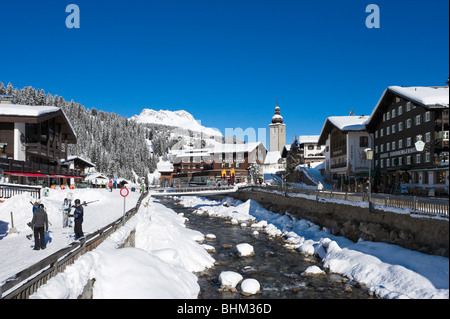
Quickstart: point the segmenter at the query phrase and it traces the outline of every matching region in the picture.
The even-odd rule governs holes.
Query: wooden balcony
[[[11,159],[0,158],[0,169],[2,169],[6,172],[25,173],[38,173],[44,175],[58,175],[56,176],[47,176],[54,178],[60,176],[80,176],[80,169],[70,169],[66,166],[50,165],[25,161],[19,161]]]

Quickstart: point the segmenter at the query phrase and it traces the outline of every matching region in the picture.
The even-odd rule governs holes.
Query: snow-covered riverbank
[[[377,296],[390,299],[401,298],[424,299],[449,299],[449,258],[428,255],[399,247],[399,246],[361,240],[355,243],[343,237],[335,236],[306,220],[299,220],[287,215],[281,215],[268,211],[252,200],[243,202],[228,198],[224,201],[213,201],[208,199],[195,197],[182,197],[181,201],[183,205],[198,208],[200,212],[215,216],[234,219],[241,223],[252,219],[256,225],[264,226],[265,231],[273,235],[283,235],[292,247],[306,254],[314,254],[322,258],[324,268],[331,272],[339,273],[351,279],[366,284]]]

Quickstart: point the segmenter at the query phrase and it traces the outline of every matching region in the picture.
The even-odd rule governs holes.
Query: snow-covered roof
[[[56,112],[60,110],[60,108],[53,106],[35,106],[15,104],[0,104],[0,116],[13,116],[36,117],[43,115]]]
[[[87,181],[97,179],[109,179],[109,178],[101,173],[94,173],[89,175],[84,179]]]
[[[238,153],[251,152],[256,148],[261,146],[265,149],[264,145],[260,142],[252,142],[254,143],[236,144],[216,144],[213,150],[214,153]]]
[[[449,87],[407,87],[393,86],[389,86],[388,89],[393,92],[410,100],[426,106],[442,106],[449,107]]]
[[[278,151],[271,151],[273,152],[268,152],[265,159],[264,164],[270,165],[271,164],[277,164],[279,159],[281,158],[281,153]]]
[[[317,143],[320,145],[324,145],[329,133],[330,133],[332,126],[334,126],[340,130],[345,132],[352,131],[362,131],[366,130],[365,124],[367,123],[370,117],[362,115],[361,116],[353,115],[347,116],[336,116],[328,117],[324,124],[320,135]]]
[[[97,166],[95,164],[81,157],[77,156],[68,156],[67,161],[66,161],[63,159],[60,161],[64,163],[65,162],[69,162],[73,161],[77,159],[85,163],[89,166],[93,167]]]
[[[318,142],[320,135],[302,135],[298,137],[299,144],[311,143],[315,143],[314,144]]]
[[[173,172],[174,168],[173,164],[172,164],[168,161],[161,161],[157,163],[157,171],[160,172]]]
[[[386,95],[390,92],[427,108],[440,107],[449,107],[449,87],[435,87],[431,86],[427,87],[409,87],[393,86],[389,86],[383,93],[378,102],[374,108],[370,117],[366,124],[370,126],[374,117],[377,113]]]

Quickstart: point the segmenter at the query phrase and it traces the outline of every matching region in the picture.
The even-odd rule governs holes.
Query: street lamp
[[[366,159],[369,160],[369,212],[371,212],[373,211],[372,207],[371,194],[371,166],[373,158],[373,150],[369,148],[367,148],[365,149]]]

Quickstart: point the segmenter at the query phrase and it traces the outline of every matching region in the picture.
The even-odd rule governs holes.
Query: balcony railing
[[[70,169],[64,166],[49,165],[40,163],[36,163],[27,161],[19,161],[11,159],[0,158],[0,168],[6,171],[12,172],[33,173],[59,175],[80,176],[80,169]]]

